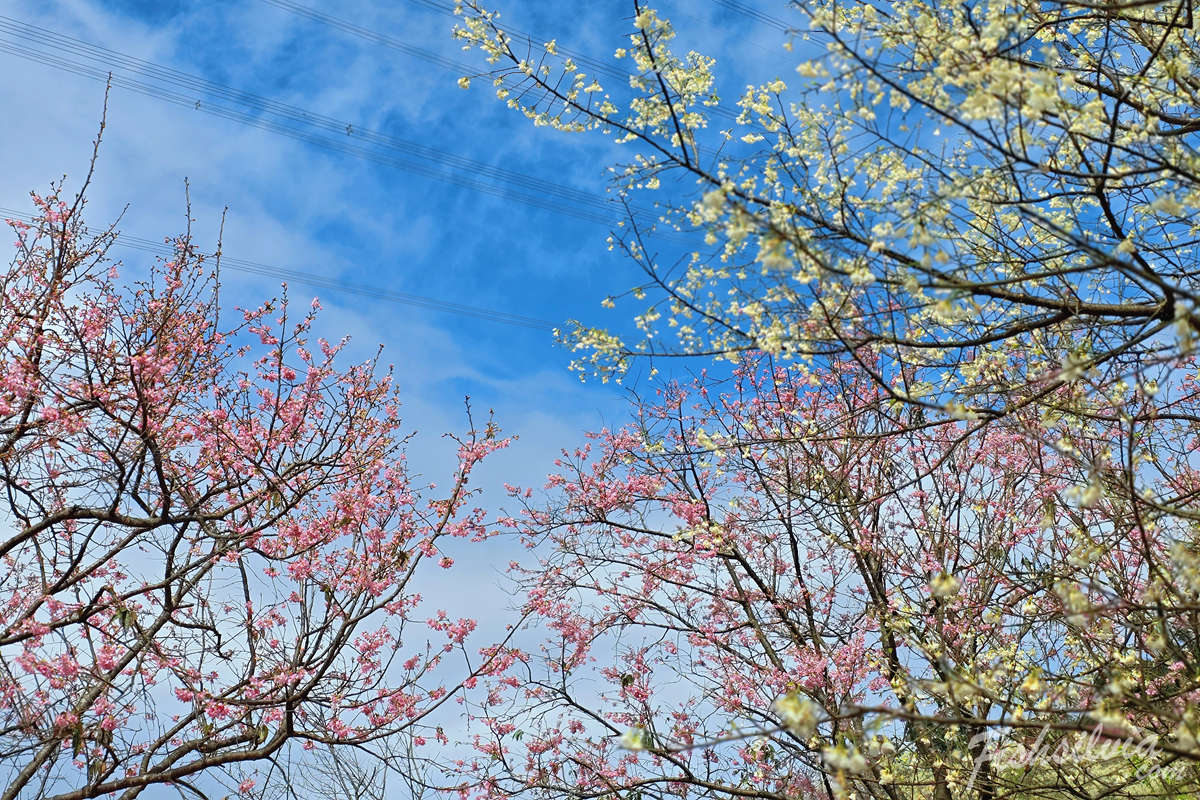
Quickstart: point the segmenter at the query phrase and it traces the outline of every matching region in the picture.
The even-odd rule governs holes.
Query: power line
[[[552,330],[556,324],[546,320],[502,311],[446,301],[431,297],[341,281],[297,270],[229,256],[221,254],[220,267],[251,274],[287,280],[349,294],[437,311],[471,317],[495,323],[544,331]],[[119,232],[114,243],[119,246],[166,257],[175,255],[175,249],[166,243]],[[32,222],[37,218],[14,209],[0,207],[0,213],[12,218]]]
[[[795,28],[783,20],[765,13],[736,0],[712,0],[717,4],[756,21],[775,28],[783,32],[787,32]]]
[[[262,2],[308,20],[333,27],[353,36],[399,51],[409,56],[424,60],[461,75],[466,75],[474,72],[474,68],[461,62],[453,61],[435,52],[418,47],[374,30],[357,25],[346,20],[288,0],[262,0]]]
[[[44,47],[60,48],[89,60],[102,62],[104,66],[138,74],[155,81],[228,100],[263,114],[363,141],[431,161],[437,161],[475,174],[487,176],[544,194],[557,195],[574,202],[610,208],[612,202],[595,195],[465,157],[424,144],[403,139],[362,127],[346,121],[222,85],[179,70],[156,64],[0,15],[0,31],[16,38],[34,41]],[[18,54],[45,62],[52,61],[54,66],[69,64],[77,68],[90,69],[85,65],[67,61],[54,53],[41,53],[27,48]],[[178,96],[189,105],[200,101],[200,110],[213,110],[193,95]],[[163,89],[142,81],[128,80],[153,93]]]
[[[366,128],[254,94],[220,85],[208,80],[0,15],[0,34],[101,62],[107,70],[0,39],[0,50],[95,80],[112,80],[113,85],[286,136],[317,146],[412,172],[600,224],[612,225],[614,202],[603,197]],[[252,113],[212,103],[208,98],[214,96],[249,108]],[[474,178],[478,175],[523,191],[517,191]],[[339,134],[335,139],[315,134],[309,128]],[[644,219],[652,213],[644,209],[632,209]],[[149,80],[141,80],[115,71],[132,72]],[[158,84],[184,89],[188,95]]]

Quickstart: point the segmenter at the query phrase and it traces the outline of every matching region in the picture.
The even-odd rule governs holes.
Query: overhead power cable
[[[220,266],[241,272],[285,280],[354,295],[474,318],[496,323],[545,331],[554,330],[555,324],[546,320],[513,313],[452,302],[422,295],[351,283],[285,267],[275,266],[221,254]],[[116,235],[114,245],[168,258],[176,254],[175,249],[167,243],[135,236],[121,232]],[[14,209],[0,207],[0,213],[8,218],[34,223],[35,217]]]
[[[369,28],[364,27],[304,5],[286,0],[262,0],[262,2],[306,19],[335,28],[353,36],[396,50],[406,55],[433,63],[460,76],[472,74],[475,68],[467,64],[449,59],[435,52],[416,46]]]
[[[612,202],[603,197],[465,157],[427,145],[382,133],[339,119],[215,83],[202,78],[6,17],[0,15],[0,33],[54,49],[50,54],[16,46],[17,54],[60,67],[67,65],[95,72],[95,68],[63,58],[56,53],[63,51],[93,61],[100,61],[101,67],[133,73],[154,83],[119,75],[130,82],[126,88],[139,88],[161,97],[166,91],[161,84],[227,100],[294,126],[298,124],[326,132],[336,133],[352,141],[369,143],[410,156],[480,175],[536,192],[536,196],[548,195],[606,210],[612,209]],[[232,110],[225,107],[215,107],[192,94],[174,95],[171,99],[219,115]],[[100,69],[106,79],[109,70]]]
[[[612,225],[616,209],[613,200],[422,144],[357,126],[342,120],[215,83],[199,77],[0,15],[0,50],[98,81],[110,80],[114,86],[266,130],[320,147],[509,199],[603,225]],[[652,221],[651,212],[644,209],[631,209],[644,222]],[[64,52],[83,59],[79,61],[63,57]],[[242,108],[211,101],[213,97]],[[333,138],[320,133],[335,133]]]
[[[758,22],[775,28],[783,32],[787,32],[794,29],[794,27],[778,17],[774,17],[737,0],[712,0],[717,4]]]

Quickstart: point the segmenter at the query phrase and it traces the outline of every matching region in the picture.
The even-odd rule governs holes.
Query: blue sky
[[[194,96],[206,110],[222,102],[206,90],[156,82],[186,100],[177,105],[115,87],[87,219],[104,225],[126,209],[121,228],[128,235],[156,240],[181,231],[184,217],[183,179],[188,178],[197,242],[211,248],[222,208],[228,205],[223,251],[233,257],[314,273],[331,280],[426,296],[560,323],[574,317],[595,324],[614,320],[599,301],[640,281],[635,267],[605,247],[606,226],[479,191],[466,184],[482,180],[470,168],[449,169],[417,158],[457,182],[431,178],[215,116],[187,105]],[[459,73],[288,12],[263,0],[208,3],[66,0],[0,3],[3,17],[40,27],[37,33],[11,25],[0,31],[0,44],[47,53],[104,71],[117,56],[84,52],[81,45],[47,46],[36,41],[49,31],[347,123],[346,144],[361,146],[360,131],[369,130],[603,198],[606,167],[629,152],[595,136],[572,136],[536,128],[494,99],[488,80],[477,80],[467,92],[455,87]],[[622,391],[595,383],[582,385],[565,370],[570,356],[546,333],[292,283],[290,293],[303,301],[318,293],[324,302],[323,333],[352,335],[359,355],[382,343],[406,393],[412,427],[433,435],[463,427],[462,396],[470,393],[478,409],[495,408],[503,428],[523,435],[508,468],[524,480],[545,474],[547,458],[585,429],[621,421]],[[0,131],[1,208],[27,209],[29,192],[66,173],[71,188],[85,170],[103,99],[100,82],[2,51],[6,77],[2,89],[6,123]],[[679,20],[681,44],[717,54],[727,82],[737,88],[739,71],[760,77],[763,62],[786,68],[778,31],[731,12],[715,0],[692,0],[662,10]],[[632,4],[615,0],[586,4],[519,1],[501,4],[508,24],[602,59],[624,43]],[[450,34],[453,17],[436,9],[442,0],[334,3],[305,0],[304,5],[449,60],[486,68],[475,53],[463,53]],[[226,271],[227,298],[252,305],[279,291],[279,280]],[[147,258],[143,252],[120,250],[131,271]],[[549,198],[570,212],[607,213]],[[257,109],[226,100],[224,105],[255,117]],[[409,158],[393,148],[375,148],[387,159]],[[117,70],[117,76],[146,81],[137,71]],[[503,194],[512,184],[483,180]],[[340,134],[312,130],[336,142]]]
[[[2,0],[0,4],[0,107],[5,110],[0,136],[0,207],[29,211],[28,193],[65,174],[72,190],[85,172],[103,101],[101,82],[43,64],[47,53],[104,72],[117,56],[89,53],[79,44],[40,45],[48,31],[186,73],[173,84],[158,83],[183,98],[174,104],[117,86],[113,92],[87,220],[105,225],[125,212],[120,228],[126,235],[159,241],[184,229],[184,179],[189,180],[195,239],[203,250],[214,246],[222,208],[228,207],[223,246],[226,256],[313,273],[328,279],[418,295],[561,323],[570,317],[601,325],[616,320],[599,302],[641,281],[637,268],[604,245],[609,227],[503,197],[508,183],[483,180],[474,169],[431,166],[453,180],[426,177],[379,162],[412,157],[386,146],[370,161],[204,112],[218,102],[206,88],[180,88],[178,81],[194,76],[342,121],[355,132],[318,134],[357,148],[366,129],[602,198],[607,166],[632,154],[597,136],[573,136],[536,128],[495,100],[488,79],[457,89],[458,72],[288,12],[263,0],[188,2],[180,0]],[[624,421],[625,390],[596,382],[582,384],[566,370],[570,357],[546,332],[292,283],[288,292],[301,304],[319,294],[324,307],[317,332],[332,339],[353,336],[352,355],[367,357],[382,342],[385,362],[393,364],[406,402],[405,421],[418,432],[410,461],[436,479],[453,450],[439,435],[464,428],[463,395],[471,394],[478,418],[494,407],[499,424],[522,439],[486,469],[483,483],[540,485],[559,449],[581,443],[583,431]],[[788,74],[781,33],[713,0],[681,0],[658,8],[679,25],[679,45],[716,56],[728,100],[747,82]],[[499,0],[509,25],[609,62],[614,48],[626,45],[633,2],[603,0],[593,3]],[[450,34],[454,18],[435,9],[441,0],[360,1],[296,0],[329,15],[446,59],[487,68],[475,53],[463,53]],[[225,270],[223,297],[250,307],[279,292],[279,280]],[[459,575],[481,587],[495,584],[509,552],[498,545],[475,554]],[[481,596],[451,592],[445,599],[463,613],[479,612]],[[150,258],[143,251],[116,249],[131,276]],[[799,23],[783,2],[760,1],[756,7]],[[254,118],[264,118],[256,108],[227,103]],[[482,180],[501,194],[487,194],[470,184]],[[43,52],[31,61],[11,49]],[[117,75],[145,81],[126,69]]]

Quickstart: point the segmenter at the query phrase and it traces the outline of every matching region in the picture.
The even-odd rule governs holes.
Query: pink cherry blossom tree
[[[124,289],[107,254],[113,231],[90,235],[82,223],[83,195],[68,203],[58,193],[34,198],[39,211],[33,223],[10,221],[16,252],[0,279],[0,475],[5,532],[0,537],[0,799],[134,797],[153,787],[171,786],[183,796],[252,794],[289,784],[314,748],[349,758],[386,752],[398,736],[410,746],[447,740],[430,716],[490,662],[470,659],[458,672],[444,662],[461,654],[474,623],[423,607],[413,576],[452,564],[440,548],[448,537],[485,538],[484,513],[472,506],[469,476],[483,457],[506,444],[492,422],[457,439],[457,467],[442,486],[421,485],[406,466],[397,390],[375,361],[340,367],[342,346],[310,335],[316,309],[298,311],[284,299],[240,312],[234,326],[218,303],[216,275],[186,235],[173,241],[175,256],[151,267],[148,278]]]
[[[1138,465],[1094,474],[1097,454],[1137,446],[1128,435],[1167,437],[1137,401],[1122,408],[1145,426],[1113,424],[1095,409],[1092,426],[1061,433],[1036,411],[1014,410],[1007,425],[921,424],[854,361],[806,371],[759,358],[722,381],[708,376],[660,390],[625,428],[598,433],[590,445],[562,458],[549,482],[550,500],[513,489],[525,509],[512,523],[535,551],[536,566],[515,569],[541,630],[541,644],[491,679],[475,710],[479,757],[467,764],[485,797],[938,798],[962,797],[1183,796],[1197,789],[1197,559],[1189,548],[1192,519],[1177,507],[1195,490],[1194,431],[1159,452],[1165,476],[1154,495],[1176,503],[1146,509],[1121,484],[1154,477]],[[1162,402],[1165,427],[1195,418],[1195,385]],[[1054,401],[1066,407],[1086,394],[1061,388]]]

